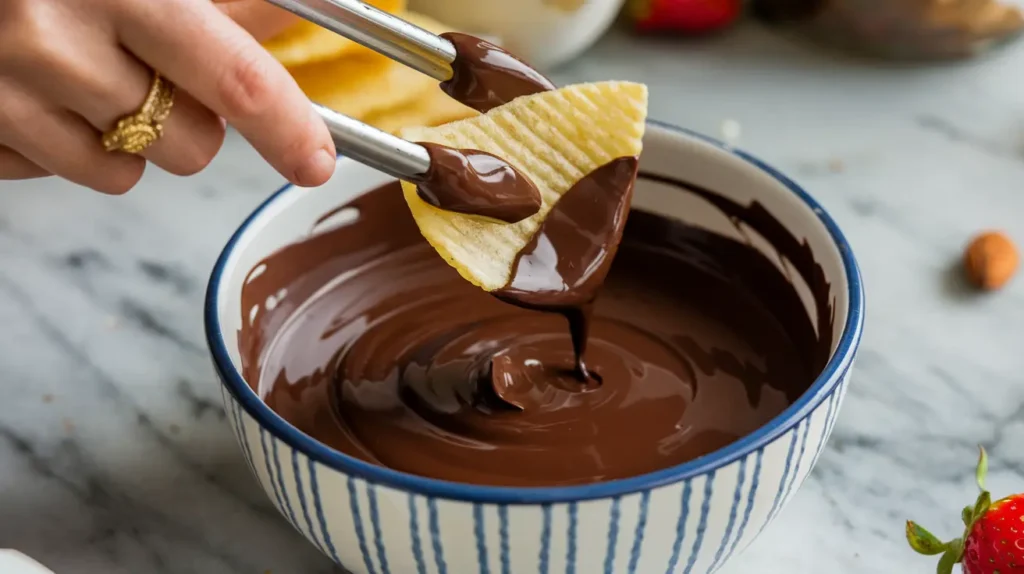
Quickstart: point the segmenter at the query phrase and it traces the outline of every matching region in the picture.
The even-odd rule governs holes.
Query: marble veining
[[[956,266],[965,240],[983,227],[1002,227],[1024,244],[1024,43],[968,63],[921,67],[867,62],[828,54],[749,25],[720,38],[700,41],[628,40],[614,33],[583,58],[553,74],[559,83],[608,78],[644,81],[651,87],[651,116],[717,136],[725,119],[743,126],[739,146],[767,160],[805,185],[837,219],[857,251],[867,285],[868,313],[864,343],[837,426],[813,473],[785,511],[746,553],[730,562],[721,572],[926,572],[933,564],[910,553],[902,538],[903,519],[913,517],[943,536],[957,531],[960,507],[973,499],[972,467],[978,442],[991,449],[991,487],[997,495],[1024,489],[1024,455],[1017,446],[1024,435],[1024,280],[992,296],[979,296],[964,285]],[[254,483],[228,426],[202,336],[201,305],[207,275],[220,248],[243,217],[282,181],[233,133],[215,163],[199,176],[183,180],[151,168],[143,184],[125,198],[102,197],[54,180],[0,184],[0,544],[26,552],[59,573],[333,573],[332,565],[283,521]]]

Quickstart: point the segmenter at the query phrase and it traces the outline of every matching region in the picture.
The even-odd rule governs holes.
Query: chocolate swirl
[[[820,349],[831,344],[831,326],[820,341],[796,291],[779,269],[759,252],[741,242],[634,209],[592,315],[586,366],[600,377],[600,385],[575,378],[573,344],[561,316],[509,306],[466,282],[422,240],[395,183],[365,194],[341,209],[359,211],[354,221],[284,248],[259,264],[243,289],[242,315],[248,319],[239,335],[244,375],[272,409],[307,434],[336,449],[370,462],[420,475],[476,484],[539,486],[579,484],[638,475],[678,464],[718,449],[763,425],[806,390],[822,366]],[[730,214],[740,222],[745,213],[739,209]]]

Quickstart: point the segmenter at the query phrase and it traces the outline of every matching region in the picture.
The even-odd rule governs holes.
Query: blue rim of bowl
[[[765,425],[728,446],[683,464],[634,477],[577,486],[549,487],[502,487],[466,484],[418,476],[369,463],[337,451],[315,440],[287,422],[268,407],[249,386],[232,364],[222,335],[218,312],[218,291],[229,259],[241,237],[263,212],[293,186],[287,185],[273,194],[249,215],[229,240],[214,266],[208,286],[204,311],[206,335],[217,373],[232,395],[249,414],[275,437],[314,460],[346,475],[360,478],[373,483],[432,497],[471,502],[503,504],[528,504],[559,503],[622,496],[689,479],[723,467],[771,443],[798,424],[832,394],[850,366],[860,341],[864,318],[864,296],[861,275],[850,245],[832,218],[805,190],[775,169],[755,157],[702,134],[661,122],[649,120],[650,125],[697,139],[738,157],[764,171],[786,187],[812,209],[829,233],[838,248],[848,280],[849,313],[836,349],[827,365],[808,390],[795,402]]]

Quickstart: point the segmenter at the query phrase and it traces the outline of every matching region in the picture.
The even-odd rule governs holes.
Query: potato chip
[[[344,37],[310,22],[303,20],[280,34],[264,42],[263,46],[280,62],[288,67],[325,61],[349,55],[366,55],[373,51]],[[399,13],[405,10],[405,0],[369,0],[368,3],[384,11],[391,13]],[[410,15],[402,14],[406,18]]]
[[[377,54],[362,57],[341,59],[298,67],[290,70],[294,78],[310,100],[357,119],[363,119],[375,113],[405,105],[421,97],[430,90],[440,90],[436,80]]]
[[[542,0],[543,3],[564,13],[572,13],[577,11],[585,4],[585,0]]]
[[[402,182],[405,198],[421,232],[442,257],[470,282],[490,292],[507,285],[518,252],[527,245],[556,201],[586,174],[616,158],[640,155],[647,111],[647,87],[638,83],[611,81],[576,85],[518,98],[485,114],[432,128],[411,128],[402,131],[402,136],[412,141],[434,142],[458,148],[478,149],[500,156],[533,181],[541,192],[543,205],[536,215],[512,225],[438,209],[420,199],[413,184]]]
[[[397,134],[404,128],[411,127],[430,127],[478,115],[477,111],[462,104],[450,97],[439,88],[433,90],[429,90],[411,103],[401,107],[375,114],[366,119],[366,122],[386,132]]]
[[[311,100],[357,119],[365,119],[372,115],[409,105],[423,98],[430,98],[432,93],[441,91],[436,80],[369,50],[357,56],[349,56],[290,68],[293,77]],[[402,15],[404,19],[434,33],[440,33],[451,29],[436,21],[416,13],[409,12]]]

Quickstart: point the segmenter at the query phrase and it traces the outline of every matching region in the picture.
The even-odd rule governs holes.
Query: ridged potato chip
[[[367,118],[366,122],[384,131],[397,135],[402,129],[410,127],[430,127],[478,115],[477,111],[462,104],[450,97],[439,88],[433,90],[429,90],[414,101],[404,106],[375,114]]]
[[[488,291],[494,291],[508,284],[517,253],[527,245],[556,201],[584,176],[615,158],[640,155],[647,111],[647,88],[643,84],[609,81],[575,85],[518,98],[485,114],[432,128],[409,128],[400,133],[407,140],[438,143],[457,148],[482,150],[500,156],[533,181],[541,192],[543,205],[536,215],[514,224],[509,224],[441,210],[420,199],[413,184],[402,182],[405,199],[422,234],[438,253],[468,281]]]
[[[307,96],[313,101],[360,120],[390,110],[407,106],[441,91],[436,80],[374,52],[329,60],[290,68],[290,72]],[[404,19],[434,33],[441,33],[452,29],[437,21],[413,12],[401,14]]]
[[[263,46],[279,61],[288,67],[321,62],[349,55],[366,55],[373,51],[346,38],[310,22],[302,20],[280,34],[264,42]],[[381,10],[391,13],[399,13],[405,10],[405,0],[367,0],[368,3]]]

